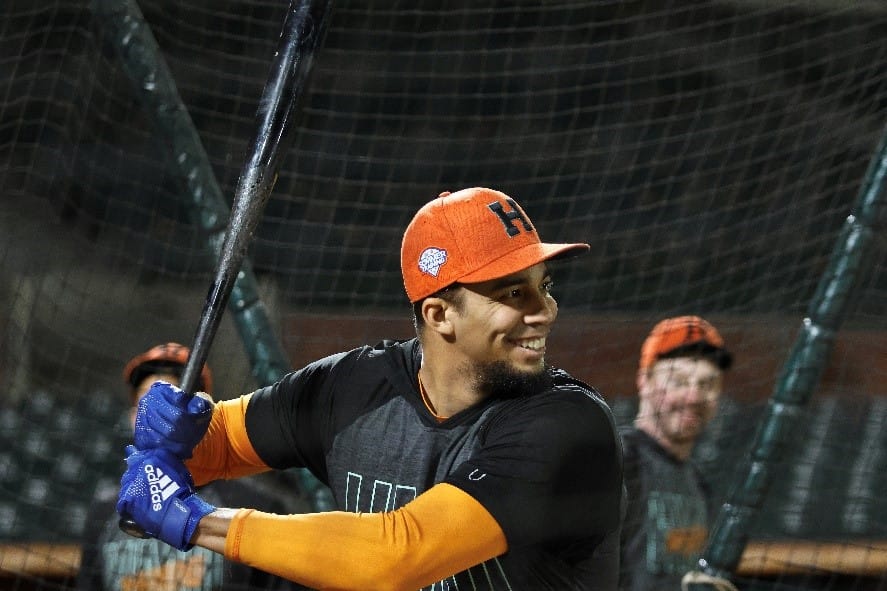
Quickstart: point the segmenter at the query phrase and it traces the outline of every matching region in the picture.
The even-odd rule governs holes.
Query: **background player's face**
[[[652,425],[660,438],[673,443],[686,443],[695,441],[716,412],[722,388],[722,371],[711,361],[701,358],[682,357],[660,360],[647,372],[641,375],[638,382],[642,406],[640,410],[647,425]]]
[[[550,292],[551,280],[545,265],[540,263],[513,275],[485,282],[464,285],[464,298],[459,311],[454,314],[454,345],[470,366],[485,365],[496,363],[524,374],[541,372],[545,366],[544,361],[547,338],[557,314],[557,304]]]

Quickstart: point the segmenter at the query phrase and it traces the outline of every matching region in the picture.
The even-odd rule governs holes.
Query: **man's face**
[[[652,426],[659,438],[671,443],[682,444],[694,442],[716,413],[722,387],[722,371],[712,362],[704,358],[680,357],[660,360],[650,370],[639,373],[638,386],[641,403],[639,411],[645,424]]]
[[[490,372],[499,374],[513,372],[519,377],[541,373],[545,367],[546,341],[557,314],[557,304],[550,292],[552,282],[545,265],[540,263],[515,274],[500,279],[463,285],[464,293],[458,310],[453,313],[454,332],[453,337],[455,349],[462,354],[462,363],[476,373],[482,368],[496,364],[496,369]]]

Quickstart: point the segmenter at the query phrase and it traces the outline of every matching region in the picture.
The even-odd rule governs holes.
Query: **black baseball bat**
[[[179,387],[192,396],[197,383],[253,235],[275,184],[281,157],[286,154],[291,143],[290,123],[310,72],[316,50],[324,36],[333,0],[291,0],[285,18],[276,53],[257,110],[256,134],[248,158],[241,171],[228,225],[220,250],[214,279],[208,292]],[[119,520],[120,529],[135,537],[148,537],[142,528],[126,515]]]

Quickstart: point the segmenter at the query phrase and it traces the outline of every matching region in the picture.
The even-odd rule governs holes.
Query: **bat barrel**
[[[274,59],[258,106],[256,118],[256,132],[248,158],[241,171],[226,233],[219,252],[216,276],[209,290],[199,324],[192,343],[191,352],[183,373],[181,387],[186,393],[193,393],[228,300],[252,238],[275,183],[281,156],[287,152],[291,144],[290,121],[293,116],[312,62],[315,49],[323,29],[319,23],[325,23],[330,2],[313,2],[309,0],[292,0],[287,11]]]

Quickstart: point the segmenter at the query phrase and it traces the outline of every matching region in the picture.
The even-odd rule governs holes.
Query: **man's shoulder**
[[[549,368],[549,374],[552,379],[552,390],[556,393],[564,393],[568,395],[580,395],[597,403],[609,408],[604,398],[596,388],[560,368]]]
[[[362,383],[369,379],[384,379],[393,375],[418,371],[420,355],[416,339],[402,341],[388,340],[379,342],[375,345],[365,345],[323,357],[287,374],[278,384],[286,390],[297,384],[302,384],[297,388],[303,388],[305,384],[312,383],[320,388],[322,384],[330,385],[335,384],[340,385],[351,380]]]
[[[618,427],[618,432],[623,439],[628,441],[632,444],[636,444],[643,435],[640,429],[632,424],[623,424]]]
[[[552,380],[552,386],[546,398],[564,401],[565,409],[569,412],[577,411],[583,413],[588,413],[604,418],[615,427],[615,423],[610,406],[600,392],[594,387],[563,370],[554,368],[549,370]]]
[[[623,426],[619,428],[619,435],[622,441],[623,453],[626,463],[635,462],[645,464],[655,464],[659,466],[671,466],[675,469],[685,469],[693,471],[698,469],[691,460],[680,459],[675,456],[651,435],[644,430],[633,426]]]
[[[532,432],[548,433],[554,428],[561,436],[583,439],[610,440],[616,438],[616,428],[612,413],[607,403],[595,388],[561,370],[550,369],[551,383],[543,390],[527,395],[495,402],[488,416],[491,425],[503,426],[507,423],[506,431],[517,430],[525,433]]]
[[[405,367],[410,368],[417,364],[421,354],[419,349],[418,340],[414,338],[406,340],[383,340],[373,345],[364,345],[336,355],[331,356],[317,362],[332,365],[361,365],[365,364],[373,366],[381,364],[396,367]]]

